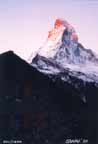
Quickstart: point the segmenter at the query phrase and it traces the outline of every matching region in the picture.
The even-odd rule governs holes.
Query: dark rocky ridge
[[[63,81],[58,77],[55,78],[55,80],[51,77],[47,75],[41,73],[20,58],[12,52],[8,52],[0,55],[0,137],[4,139],[10,139],[19,138],[23,140],[23,143],[28,144],[34,143],[35,144],[42,144],[46,143],[53,144],[63,144],[67,138],[88,138],[90,144],[97,144],[97,101],[98,87],[93,83],[86,83],[85,87],[82,86],[82,82],[80,82],[80,90],[77,90],[74,85],[68,83]],[[81,100],[80,94],[82,90],[84,90],[84,94],[87,98],[87,102],[85,103]],[[76,77],[74,81],[75,82],[79,81]]]

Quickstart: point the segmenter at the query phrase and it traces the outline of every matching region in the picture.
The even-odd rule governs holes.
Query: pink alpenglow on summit
[[[50,32],[49,30],[48,37],[45,43],[39,50],[39,54],[46,57],[52,57],[57,53],[58,49],[62,44],[63,42],[63,38],[65,42],[66,41],[64,45],[67,43],[71,43],[76,44],[78,43],[78,37],[75,30],[73,26],[70,25],[67,21],[60,18],[59,18],[55,20],[54,26],[52,30]]]
[[[72,41],[77,42],[78,41],[78,37],[73,27],[66,21],[62,19],[58,19],[60,18],[56,19],[54,26],[54,27],[50,32],[49,30],[48,38],[49,40],[53,40],[54,41],[63,34],[64,30],[67,29],[72,32],[71,39]]]
[[[61,19],[57,19],[55,22],[54,27],[50,32],[49,30],[48,39],[49,40],[53,40],[54,41],[63,34],[63,33],[66,28],[63,21]]]

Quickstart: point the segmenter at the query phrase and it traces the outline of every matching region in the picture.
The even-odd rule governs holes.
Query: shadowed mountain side
[[[11,51],[8,52],[0,55],[0,136],[11,139],[18,137],[23,138],[24,143],[28,143],[32,142],[36,144],[37,143],[47,143],[59,144],[64,143],[66,138],[88,138],[89,135],[92,141],[96,141],[97,121],[96,115],[97,107],[97,92],[98,88],[92,83],[87,83],[85,86],[85,93],[84,93],[87,98],[87,102],[85,104],[80,96],[81,91],[83,87],[80,85],[81,89],[78,90],[72,85],[67,82],[62,81],[59,77],[56,77],[55,82],[52,77],[45,75],[38,71],[16,55]],[[75,82],[77,82],[78,78],[75,78]]]

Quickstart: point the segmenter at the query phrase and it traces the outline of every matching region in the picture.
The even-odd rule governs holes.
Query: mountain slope
[[[82,79],[81,81],[76,77],[70,76],[71,82],[66,81],[62,81],[60,75],[56,75],[50,74],[46,75],[36,69],[27,63],[12,52],[8,52],[0,55],[0,136],[1,140],[4,139],[12,140],[17,138],[21,140],[22,138],[23,143],[32,143],[36,144],[37,143],[43,144],[50,143],[57,144],[65,143],[66,140],[71,138],[72,139],[81,138],[81,142],[84,139],[88,139],[90,144],[97,144],[97,97],[98,87],[93,83],[89,82],[85,82],[85,86]],[[68,75],[69,71],[70,70],[66,71],[66,75]],[[58,64],[56,67],[59,69]],[[78,84],[78,87],[75,85]],[[84,96],[84,102],[83,100]],[[86,103],[85,101],[86,97]]]

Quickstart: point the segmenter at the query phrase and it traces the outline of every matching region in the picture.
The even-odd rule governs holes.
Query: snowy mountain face
[[[78,78],[79,79],[83,80],[85,83],[85,81],[90,82],[94,82],[98,83],[98,58],[95,53],[91,51],[93,50],[88,49],[85,49],[78,41],[78,37],[75,30],[68,22],[61,19],[57,19],[55,22],[54,27],[51,31],[49,31],[48,37],[45,44],[39,49],[36,56],[35,57],[32,61],[32,65],[35,67],[40,71],[47,74],[51,74],[55,75],[68,71],[68,75],[67,76],[71,75]],[[67,79],[65,75],[63,75],[63,79],[61,75],[61,77],[63,80],[68,81],[68,77]]]
[[[91,50],[88,50],[84,48],[83,47],[78,41],[78,37],[73,27],[71,26],[65,21],[58,19],[57,19],[55,23],[54,28],[53,30],[49,32],[48,38],[46,44],[38,51],[39,55],[49,58],[54,58],[58,63],[63,64],[64,67],[67,64],[65,63],[74,64],[85,64],[91,62],[97,62],[98,64],[98,60],[95,56]]]

